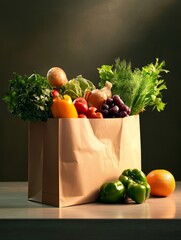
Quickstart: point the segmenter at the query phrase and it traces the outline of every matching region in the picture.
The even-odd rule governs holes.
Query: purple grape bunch
[[[101,109],[101,113],[102,113],[104,118],[123,118],[129,116],[131,111],[129,107],[123,102],[119,95],[115,95],[111,98],[108,98],[104,104],[102,105]]]

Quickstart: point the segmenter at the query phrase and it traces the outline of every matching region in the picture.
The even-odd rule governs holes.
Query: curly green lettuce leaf
[[[79,97],[83,97],[86,90],[91,90],[95,89],[95,87],[93,83],[89,80],[86,79],[82,77],[82,75],[77,76],[77,77],[70,80],[69,80],[67,84],[63,86],[62,90],[61,88],[61,93],[69,95],[72,99],[73,100]]]

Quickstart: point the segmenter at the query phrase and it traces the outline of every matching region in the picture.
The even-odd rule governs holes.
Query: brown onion
[[[102,104],[106,102],[107,98],[107,96],[105,92],[98,89],[96,89],[91,91],[89,90],[85,91],[84,98],[85,98],[87,102],[89,107],[96,107],[98,112],[101,108]]]
[[[47,73],[47,78],[50,84],[54,87],[59,88],[67,83],[68,81],[66,74],[63,69],[62,69],[58,67],[52,67]]]

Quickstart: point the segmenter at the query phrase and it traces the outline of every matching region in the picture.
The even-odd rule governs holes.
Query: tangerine
[[[164,169],[155,169],[157,170],[152,170],[147,176],[147,180],[150,185],[151,189],[151,195],[161,197],[165,197],[169,195],[175,190],[176,184],[175,179],[171,172],[168,171]]]

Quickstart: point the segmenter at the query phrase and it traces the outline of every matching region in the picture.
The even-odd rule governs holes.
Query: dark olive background
[[[29,1],[19,0],[1,0],[0,15],[0,79],[1,83],[0,98],[0,181],[26,181],[28,173],[28,123],[10,114],[2,100],[3,95],[7,89],[13,72],[28,75],[35,71],[45,76],[48,69],[53,66],[61,66],[66,72],[69,79],[80,74],[91,80],[96,84],[99,80],[97,68],[104,64],[113,64],[116,57],[130,61],[133,67],[141,67],[158,59],[166,61],[166,68],[170,70],[170,74],[164,75],[168,89],[164,93],[164,100],[167,104],[165,111],[160,113],[149,109],[140,116],[141,128],[142,160],[142,169],[146,174],[153,169],[163,168],[172,172],[177,180],[181,180],[181,146],[180,142],[181,136],[180,132],[181,126],[180,120],[181,92],[180,64],[181,42],[181,30],[180,26],[181,18],[181,0],[175,0],[69,0],[33,0]]]

